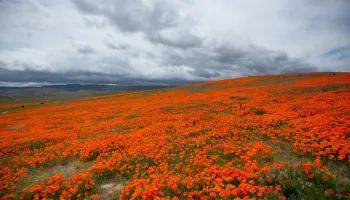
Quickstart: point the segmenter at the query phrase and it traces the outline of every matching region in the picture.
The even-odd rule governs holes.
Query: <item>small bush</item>
[[[238,100],[248,100],[250,98],[246,97],[239,97]]]
[[[254,106],[251,110],[257,115],[261,115],[266,114],[266,110],[261,108],[255,108]]]

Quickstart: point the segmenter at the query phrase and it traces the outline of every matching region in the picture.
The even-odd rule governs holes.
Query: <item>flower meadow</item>
[[[187,85],[171,88],[107,95],[66,103],[46,104],[36,107],[0,114],[0,199],[182,199],[350,199],[350,73],[306,73],[302,74],[275,75],[240,78]]]

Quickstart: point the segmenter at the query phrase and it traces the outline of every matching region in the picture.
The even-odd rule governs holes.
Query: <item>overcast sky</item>
[[[252,75],[317,71],[350,71],[350,0],[216,0],[176,0],[172,1],[160,0],[0,0],[0,82],[6,85],[54,83],[111,83],[128,85],[159,84],[178,84],[196,81],[205,81]]]

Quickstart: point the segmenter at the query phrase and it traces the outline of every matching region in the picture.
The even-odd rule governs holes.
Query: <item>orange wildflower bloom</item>
[[[328,181],[330,179],[326,176],[322,176],[324,177],[322,178],[324,181]]]
[[[331,170],[322,165],[322,160],[339,160],[343,163],[350,161],[350,119],[349,94],[350,74],[306,73],[300,77],[295,74],[258,76],[216,81],[148,91],[139,91],[94,97],[77,101],[41,105],[31,104],[22,109],[20,104],[0,105],[1,110],[11,108],[7,113],[0,115],[0,198],[27,199],[83,199],[98,198],[97,190],[105,187],[115,195],[120,194],[119,199],[176,199],[183,197],[188,199],[243,198],[260,199],[266,196],[277,198],[282,195],[282,186],[293,183],[299,174],[310,179],[322,177],[324,181],[313,181],[314,186],[324,188],[325,182],[331,180],[335,182],[336,187],[322,192],[339,195],[345,199],[349,193],[341,182],[343,177],[334,177]],[[283,163],[277,158],[282,154],[297,158],[301,155],[314,156],[313,162],[305,162],[301,161],[296,164],[287,159]],[[112,184],[101,186],[100,180],[105,180]]]

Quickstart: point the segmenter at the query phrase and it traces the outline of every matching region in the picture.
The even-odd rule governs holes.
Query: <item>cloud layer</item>
[[[350,7],[350,2],[346,0],[310,0],[304,1],[272,0],[260,2],[255,1],[221,0],[217,1],[203,0],[180,1],[142,0],[72,0],[52,1],[42,0],[14,1],[0,0],[0,64],[0,82],[77,83],[112,83],[128,85],[143,84],[178,84],[243,76],[276,73],[293,73],[311,71],[350,71],[349,47],[350,43],[350,15],[346,8]]]

